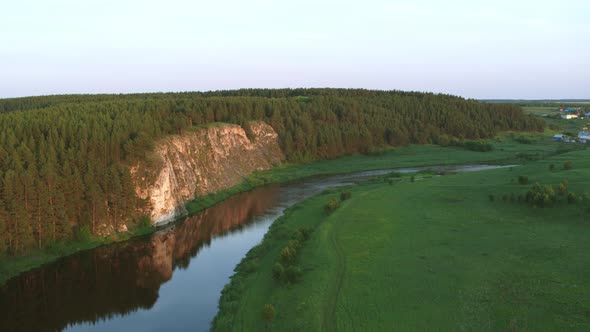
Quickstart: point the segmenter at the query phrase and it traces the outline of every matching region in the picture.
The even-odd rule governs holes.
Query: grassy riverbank
[[[559,144],[551,141],[548,134],[537,134],[516,133],[499,135],[496,141],[490,141],[493,149],[487,152],[472,151],[459,147],[431,145],[415,145],[399,148],[382,150],[369,155],[355,155],[305,164],[291,165],[287,164],[265,171],[255,173],[246,178],[243,183],[227,190],[201,197],[187,204],[187,210],[191,213],[197,212],[227,198],[237,193],[251,190],[262,185],[274,183],[285,183],[315,176],[341,174],[362,171],[410,167],[481,163],[499,164],[516,163],[520,164],[581,148],[580,146]],[[529,144],[521,143],[514,139],[523,136],[530,136],[533,141]]]
[[[324,211],[324,204],[333,197],[339,200],[339,191],[319,195],[293,207],[274,223],[261,244],[252,249],[236,270],[220,301],[220,311],[214,322],[214,331],[304,330],[309,331],[382,331],[461,330],[478,331],[515,330],[546,331],[586,331],[590,329],[590,242],[590,200],[583,195],[590,192],[590,154],[585,150],[555,156],[519,167],[441,177],[429,177],[414,181],[407,177],[393,179],[392,185],[383,180],[363,183],[349,189],[353,195],[328,216]],[[281,258],[281,251],[287,246],[294,232],[302,227],[312,230],[310,238],[298,247],[295,263],[302,273],[300,281],[289,284],[273,279],[273,268]],[[557,202],[551,207],[534,207],[522,199],[535,181],[558,188],[563,179],[569,180],[568,191],[577,195],[568,205],[567,195],[556,194]],[[275,308],[274,319],[268,324],[262,318],[262,310],[267,303]],[[567,171],[562,165],[570,159],[574,167]],[[518,176],[527,177],[528,184],[519,184]]]
[[[400,148],[378,151],[369,156],[359,155],[353,155],[331,160],[327,160],[301,165],[284,165],[270,170],[252,174],[242,184],[221,192],[205,196],[188,203],[186,207],[190,214],[194,214],[223,200],[237,193],[251,190],[262,185],[272,183],[284,183],[314,176],[345,173],[367,170],[407,167],[476,163],[522,163],[528,160],[542,158],[564,152],[564,145],[552,142],[545,136],[537,134],[535,144],[523,144],[514,140],[511,134],[504,134],[497,140],[492,142],[494,149],[488,152],[477,152],[458,147],[444,147],[433,145],[414,145]],[[0,258],[0,284],[12,277],[20,273],[82,250],[86,250],[114,242],[124,241],[132,237],[148,234],[156,230],[156,227],[143,227],[127,233],[118,234],[107,238],[99,238],[91,237],[73,242],[56,244],[52,249],[33,251],[28,256]],[[573,146],[567,148],[577,148]]]

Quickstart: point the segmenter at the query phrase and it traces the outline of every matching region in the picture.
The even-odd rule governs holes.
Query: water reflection
[[[0,288],[0,331],[58,331],[76,323],[106,320],[117,315],[125,315],[140,309],[150,309],[156,302],[161,285],[172,278],[173,271],[177,268],[186,269],[195,255],[217,235],[237,230],[249,222],[254,222],[270,208],[277,205],[280,190],[276,185],[235,196],[180,223],[145,238],[99,248],[66,258],[42,268],[31,271],[9,281]]]

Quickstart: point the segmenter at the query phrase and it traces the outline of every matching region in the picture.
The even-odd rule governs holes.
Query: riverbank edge
[[[48,249],[34,250],[28,255],[1,260],[0,275],[0,287],[4,285],[7,281],[21,274],[80,252],[97,248],[103,246],[126,241],[155,233],[155,232],[180,222],[185,218],[196,214],[239,193],[247,192],[266,185],[291,183],[320,176],[341,175],[364,171],[387,169],[380,166],[374,167],[352,164],[346,165],[344,169],[333,171],[319,169],[314,171],[313,166],[328,162],[336,162],[352,156],[344,156],[334,159],[317,161],[305,164],[284,164],[265,171],[256,172],[245,178],[243,182],[233,187],[197,198],[186,203],[185,207],[188,213],[167,223],[134,228],[127,232],[114,234],[108,237],[93,237],[87,240],[78,240],[66,243],[60,243]],[[448,166],[463,164],[506,164],[516,160],[512,157],[502,159],[494,158],[487,160],[459,161],[444,164]],[[393,159],[391,169],[411,167],[429,167],[440,166],[440,163],[432,163],[409,165],[396,165]],[[355,155],[351,157],[361,160],[378,158],[383,156]],[[296,170],[302,170],[310,167],[310,172],[297,173]]]
[[[240,298],[245,289],[244,279],[257,270],[259,260],[270,253],[275,253],[290,243],[292,238],[285,235],[300,229],[307,229],[310,233],[331,217],[331,213],[323,214],[317,218],[309,218],[302,222],[298,220],[293,220],[293,213],[304,208],[317,205],[318,200],[326,201],[330,198],[338,198],[342,192],[349,192],[359,184],[326,189],[286,208],[283,212],[269,227],[260,243],[251,248],[235,267],[234,272],[222,290],[218,303],[218,311],[211,322],[210,331],[226,331],[235,326],[236,308],[235,302]],[[400,176],[396,181],[413,181],[416,175],[422,174],[429,178],[434,174],[427,170],[422,170],[415,173],[407,173]],[[389,176],[385,174],[362,180],[360,184],[371,185],[380,184]],[[353,197],[339,202],[339,206],[348,202]],[[274,272],[269,269],[262,271],[270,275]],[[417,165],[416,167],[429,167],[435,165]]]

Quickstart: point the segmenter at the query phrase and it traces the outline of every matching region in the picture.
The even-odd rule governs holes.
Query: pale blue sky
[[[5,0],[0,3],[0,97],[72,93],[110,93],[211,90],[250,87],[351,87],[442,92],[473,98],[590,98],[590,4],[585,0],[502,0],[486,1],[449,0],[387,1],[383,0],[339,1],[221,0],[213,1],[87,0]]]

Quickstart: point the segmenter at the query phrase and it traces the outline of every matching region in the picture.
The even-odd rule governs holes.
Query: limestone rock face
[[[195,197],[224,190],[241,183],[245,177],[256,171],[265,170],[281,163],[284,157],[279,145],[278,135],[268,124],[253,121],[250,125],[250,138],[241,126],[237,125],[224,124],[188,131],[182,134],[167,137],[157,143],[153,155],[147,161],[132,167],[131,173],[136,186],[136,192],[139,198],[146,200],[147,206],[146,211],[154,224],[169,222],[186,213],[184,204]]]

